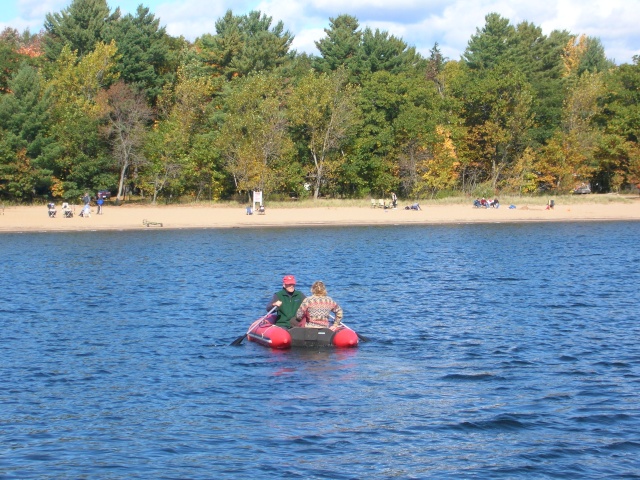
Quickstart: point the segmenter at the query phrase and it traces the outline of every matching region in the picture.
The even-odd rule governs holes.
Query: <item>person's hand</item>
[[[273,306],[278,307],[280,307],[282,305],[282,301],[279,300],[275,302],[274,301]]]

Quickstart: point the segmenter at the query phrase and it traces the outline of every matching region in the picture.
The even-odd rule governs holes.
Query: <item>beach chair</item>
[[[372,208],[376,208],[377,207],[377,203],[375,199],[371,199],[371,206]]]
[[[385,200],[383,199],[379,199],[378,202],[378,206],[383,209],[386,208]]]
[[[73,212],[70,208],[68,203],[66,202],[65,201],[62,205],[62,209],[64,217],[67,218],[72,218],[73,216]]]

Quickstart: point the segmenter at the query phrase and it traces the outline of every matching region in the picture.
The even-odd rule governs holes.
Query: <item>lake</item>
[[[129,479],[292,478],[343,479],[380,478],[640,478],[640,308],[640,222],[587,222],[393,227],[202,230],[0,234],[2,354],[0,358],[0,479]],[[330,295],[345,309],[344,322],[371,340],[352,350],[304,349],[273,351],[245,340],[241,346],[229,346],[264,310],[284,274],[294,274],[305,294],[316,279],[325,281]]]

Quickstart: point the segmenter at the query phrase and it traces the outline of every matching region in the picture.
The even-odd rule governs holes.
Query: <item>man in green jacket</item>
[[[296,281],[294,275],[286,275],[283,279],[283,288],[274,294],[271,300],[267,306],[267,312],[277,306],[277,312],[276,325],[287,329],[297,325],[296,318],[296,313],[302,302],[306,297],[303,293],[295,289]],[[291,320],[293,318],[296,325],[292,325]]]

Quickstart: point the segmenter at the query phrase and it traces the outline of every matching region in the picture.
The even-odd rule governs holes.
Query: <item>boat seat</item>
[[[332,346],[332,340],[335,332],[328,328],[315,328],[295,327],[288,330],[291,336],[291,346]]]

